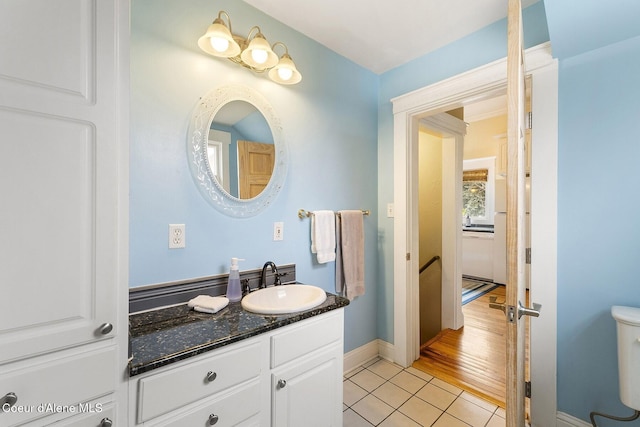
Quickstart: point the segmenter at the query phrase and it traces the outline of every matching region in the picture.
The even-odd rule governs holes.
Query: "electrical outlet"
[[[283,226],[284,228],[283,222],[276,222],[274,223],[273,236],[273,240],[276,241],[282,241],[283,239]]]
[[[185,237],[185,224],[169,224],[169,249],[185,248],[186,244]]]

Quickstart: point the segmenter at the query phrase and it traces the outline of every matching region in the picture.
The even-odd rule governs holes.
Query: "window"
[[[472,223],[477,224],[485,224],[489,225],[494,223],[494,202],[495,186],[494,179],[495,157],[483,158],[467,160],[463,161],[462,198],[462,223],[464,224],[468,215]]]
[[[486,217],[486,193],[487,185],[488,169],[481,169],[477,170],[469,170],[463,172],[463,217]]]
[[[213,175],[221,186],[225,187],[224,174],[223,176],[222,144],[221,142],[209,140],[207,152],[209,164],[211,171]]]

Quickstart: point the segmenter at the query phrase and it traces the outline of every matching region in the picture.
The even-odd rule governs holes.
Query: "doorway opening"
[[[489,309],[490,297],[504,302],[506,275],[506,243],[504,229],[494,237],[494,219],[504,214],[504,193],[496,190],[504,180],[505,171],[500,167],[506,139],[506,97],[502,95],[484,101],[473,103],[447,113],[454,117],[448,121],[460,120],[459,135],[427,118],[420,120],[418,144],[418,178],[419,256],[421,268],[419,273],[420,357],[413,366],[458,386],[500,406],[505,407],[505,318],[503,312]],[[454,276],[457,289],[461,289],[461,299],[454,299],[461,322],[447,321],[442,289],[447,286],[441,279]],[[452,242],[453,250],[443,256],[446,260],[454,254],[461,258],[461,271],[457,271],[451,263],[428,263]],[[442,154],[456,145],[456,136],[459,140],[458,155],[448,156]],[[455,230],[447,230],[442,219],[452,215]],[[456,191],[446,187],[447,175],[454,186]]]
[[[394,276],[394,361],[403,366],[409,366],[419,358],[419,333],[418,282],[419,258],[410,254],[418,254],[417,219],[413,214],[417,191],[412,180],[417,171],[417,153],[418,127],[421,119],[475,102],[504,94],[506,85],[505,60],[500,60],[468,72],[392,99],[394,118],[394,258],[393,266]],[[536,215],[532,221],[532,262],[534,267],[531,272],[532,298],[544,306],[544,314],[531,325],[531,357],[532,395],[537,397],[531,401],[533,417],[543,425],[555,423],[556,411],[556,364],[557,248],[557,120],[558,66],[552,57],[549,43],[526,50],[527,73],[533,76],[532,108],[536,123],[536,149],[532,156],[533,168],[537,163],[544,172],[534,176],[534,188],[545,189],[532,195],[532,202],[536,207]],[[461,272],[461,256],[455,254],[449,261]],[[454,298],[459,294],[456,289],[446,289],[442,292]]]

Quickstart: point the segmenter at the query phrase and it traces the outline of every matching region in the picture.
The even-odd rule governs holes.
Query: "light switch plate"
[[[283,222],[274,222],[273,236],[273,240],[276,241],[282,241],[284,236],[283,235],[283,230],[284,226]]]

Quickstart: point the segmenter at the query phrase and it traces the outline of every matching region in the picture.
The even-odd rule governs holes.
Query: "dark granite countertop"
[[[291,314],[271,315],[256,314],[244,310],[239,302],[230,304],[216,314],[207,314],[194,311],[184,304],[141,313],[134,313],[129,316],[130,328],[130,343],[131,359],[129,363],[129,375],[134,376],[236,342],[324,313],[347,306],[350,302],[345,298],[328,293],[324,303],[310,310]]]

